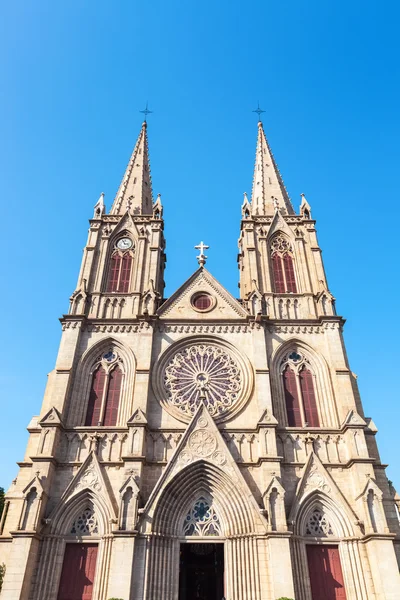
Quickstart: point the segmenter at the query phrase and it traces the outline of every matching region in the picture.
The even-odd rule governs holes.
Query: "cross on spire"
[[[261,121],[261,114],[265,112],[267,112],[260,108],[259,101],[258,104],[257,109],[252,111],[253,112],[258,114],[258,119],[260,123]]]
[[[194,247],[197,250],[199,250],[199,255],[196,257],[200,266],[202,267],[206,264],[207,257],[204,253],[204,249],[205,250],[209,249],[209,246],[204,244],[202,240],[198,245]]]
[[[147,122],[147,115],[153,113],[153,111],[149,110],[148,107],[148,102],[147,100],[145,109],[138,112],[145,114],[144,122]]]

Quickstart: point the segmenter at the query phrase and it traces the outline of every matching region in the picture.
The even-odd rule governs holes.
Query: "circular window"
[[[180,419],[187,421],[194,415],[200,405],[204,402],[213,418],[221,419],[238,411],[248,399],[252,386],[252,373],[247,361],[231,346],[211,338],[204,337],[200,340],[183,340],[171,346],[163,355],[153,371],[152,382],[157,396],[166,409]]]
[[[214,307],[214,302],[213,297],[206,293],[201,292],[194,295],[191,300],[192,305],[196,310],[205,312],[210,310]]]

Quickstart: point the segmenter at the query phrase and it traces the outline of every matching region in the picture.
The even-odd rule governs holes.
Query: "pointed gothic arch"
[[[188,513],[199,499],[205,498],[212,506],[218,521],[218,535],[225,543],[225,553],[227,568],[230,575],[226,582],[226,597],[239,598],[240,589],[252,589],[252,600],[261,600],[259,573],[260,568],[257,541],[257,537],[267,532],[254,499],[245,493],[234,472],[229,474],[217,465],[202,459],[189,464],[175,474],[155,501],[149,501],[138,527],[140,534],[152,534],[149,539],[149,550],[145,576],[146,598],[157,597],[157,590],[162,588],[165,600],[172,600],[177,597],[179,571],[176,567],[179,563],[180,540],[185,539],[184,524]],[[248,555],[248,560],[243,562],[240,583],[234,576],[234,565],[239,564],[240,556]],[[169,581],[165,583],[165,573],[169,573]],[[164,564],[164,570],[159,569],[160,564]]]
[[[331,374],[325,358],[302,340],[293,338],[283,343],[273,354],[271,360],[271,384],[273,392],[274,413],[280,423],[289,426],[303,427],[310,419],[306,418],[308,414],[314,416],[313,426],[324,427],[336,427],[340,426]],[[290,420],[288,413],[292,408],[288,405],[288,395],[286,390],[290,388],[292,384],[293,411],[298,411],[299,415],[298,419]],[[284,381],[284,371],[288,366],[294,373],[293,381],[288,383]],[[288,357],[293,354],[298,354],[300,358],[298,363]],[[307,381],[301,381],[300,374],[303,369],[307,376]]]
[[[101,593],[101,586],[110,564],[112,536],[112,527],[116,520],[115,512],[104,496],[89,488],[84,488],[66,500],[63,496],[46,521],[48,524],[43,531],[42,549],[34,595],[34,600],[51,600],[57,596],[67,545],[72,546],[83,539],[95,543],[99,550],[97,560],[94,589]]]
[[[111,524],[115,519],[115,515],[101,494],[98,494],[94,491],[88,488],[84,488],[65,502],[59,503],[50,517],[50,534],[64,536],[70,535],[73,524],[79,515],[83,513],[87,508],[91,508],[96,516],[98,531],[97,533],[99,537],[112,533]]]
[[[294,535],[291,541],[292,546],[295,589],[295,597],[303,600],[310,598],[310,581],[315,570],[315,564],[310,563],[309,550],[326,555],[328,548],[336,552],[339,569],[343,574],[342,585],[348,593],[353,589],[357,589],[359,600],[365,600],[369,597],[364,574],[361,568],[362,557],[359,544],[352,543],[358,534],[355,515],[344,499],[342,503],[335,494],[335,498],[321,489],[314,488],[311,492],[305,494],[299,501],[295,501],[289,518],[292,526]],[[331,572],[329,565],[327,573]]]
[[[309,525],[310,518],[316,511],[320,511],[326,518],[332,527],[332,537],[339,538],[351,537],[355,535],[352,519],[354,520],[354,515],[349,513],[346,507],[341,505],[331,497],[323,491],[315,489],[309,495],[305,496],[299,504],[297,508],[291,515],[291,519],[294,523],[294,534],[301,537],[305,537],[312,534],[306,532]]]
[[[221,529],[224,536],[233,535],[241,535],[254,533],[259,527],[254,517],[254,508],[239,489],[236,482],[215,465],[201,459],[181,470],[169,483],[161,495],[155,507],[152,519],[152,531],[157,533],[177,536],[181,535],[181,527],[189,509],[196,500],[203,495],[212,499],[221,522]]]
[[[126,228],[126,224],[116,228],[109,240],[104,267],[101,289],[109,293],[116,293],[127,294],[131,291],[131,287],[135,260],[134,261],[138,240],[133,228]],[[131,247],[124,249],[117,246],[117,241],[124,238],[129,238],[132,242]]]
[[[270,259],[272,286],[274,292],[279,294],[294,293],[298,293],[299,289],[299,278],[296,272],[296,265],[294,243],[286,233],[278,230],[272,236],[268,238],[269,255]]]
[[[133,407],[133,393],[136,369],[136,359],[132,350],[117,339],[109,337],[91,346],[82,356],[77,368],[77,373],[74,386],[70,396],[68,416],[68,422],[72,425],[79,425],[84,424],[98,426],[98,422],[87,422],[87,417],[91,401],[94,409],[98,410],[100,424],[106,426],[114,426],[126,423],[132,413]],[[96,373],[103,369],[106,377],[108,373],[108,381],[100,382],[98,393],[102,394],[101,399],[97,401],[98,407],[96,408],[96,398],[91,395],[98,392],[94,389]],[[113,378],[111,374],[116,373],[116,369],[119,369],[119,384],[118,398],[116,394],[116,389],[112,389]]]

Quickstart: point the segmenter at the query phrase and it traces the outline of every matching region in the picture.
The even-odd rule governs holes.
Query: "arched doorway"
[[[224,597],[240,600],[260,600],[259,545],[265,541],[260,539],[266,531],[256,506],[252,501],[246,484],[233,472],[229,474],[216,465],[205,460],[198,460],[178,471],[161,492],[153,506],[149,506],[143,522],[147,524],[148,546],[148,558],[146,566],[144,598],[163,600],[193,600],[220,600]],[[240,571],[240,582],[237,575]]]

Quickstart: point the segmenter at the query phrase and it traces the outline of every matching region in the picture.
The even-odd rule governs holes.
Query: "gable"
[[[243,307],[206,269],[201,267],[161,306],[157,312],[160,318],[177,319],[216,320],[246,318],[250,315]],[[196,309],[193,305],[194,297],[201,293],[209,295],[211,299],[211,307],[205,311]]]
[[[266,524],[260,513],[258,505],[249,487],[213,419],[204,403],[202,403],[188,426],[164,472],[161,476],[152,492],[143,512],[142,527],[142,532],[149,532],[154,524],[155,514],[164,494],[176,480],[179,492],[185,496],[190,496],[198,482],[199,470],[206,469],[215,470],[213,475],[209,481],[210,486],[212,477],[219,477],[215,473],[219,472],[222,479],[229,481],[246,505],[246,509],[251,515],[251,520],[256,531],[265,532]],[[181,486],[179,480],[183,473],[188,473],[190,469],[196,474],[190,487]],[[224,492],[224,501],[228,501],[229,489]],[[183,504],[183,499],[178,502],[175,496],[177,503],[176,510]]]

